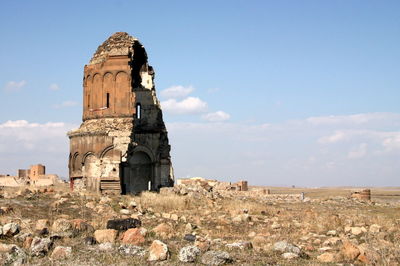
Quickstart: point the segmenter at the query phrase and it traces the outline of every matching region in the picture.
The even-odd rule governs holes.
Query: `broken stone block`
[[[131,228],[136,228],[141,226],[141,221],[137,219],[133,218],[128,218],[124,219],[120,219],[108,220],[107,223],[107,229],[114,229],[118,231],[125,231]]]

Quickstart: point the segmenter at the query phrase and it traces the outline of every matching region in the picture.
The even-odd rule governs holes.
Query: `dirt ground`
[[[225,262],[235,265],[323,265],[338,264],[400,265],[400,188],[371,188],[371,201],[354,200],[349,197],[354,188],[313,188],[251,187],[249,191],[237,192],[225,191],[221,192],[209,191],[199,188],[184,188],[187,190],[165,190],[160,193],[145,192],[138,196],[102,195],[86,192],[71,192],[66,185],[48,189],[20,188],[16,189],[4,188],[0,190],[0,226],[13,222],[20,226],[19,232],[13,236],[0,236],[0,244],[14,244],[23,250],[26,255],[24,262],[30,265],[145,265],[149,264],[178,265],[191,264],[180,261],[179,254],[181,248],[192,245],[199,247],[201,252],[192,264],[204,265],[203,256],[209,250],[227,252],[231,258]],[[145,256],[127,255],[120,252],[122,231],[112,242],[111,246],[105,247],[100,244],[89,245],[84,242],[86,238],[94,235],[94,231],[106,229],[107,221],[115,218],[132,218],[139,219],[146,230],[144,241],[139,244],[146,252]],[[155,240],[160,240],[168,246],[169,259],[165,260],[148,262],[149,248]],[[41,256],[32,255],[32,246],[26,244],[28,238],[41,238],[52,237],[52,247]],[[71,222],[79,218],[89,225],[90,229],[59,229],[54,223],[61,219]],[[59,258],[51,254],[56,246],[71,247],[72,253]],[[48,219],[48,232],[44,234],[37,231],[36,226],[40,219]],[[277,250],[276,243],[283,241],[300,249],[294,253],[289,247],[285,250]],[[197,238],[194,242],[186,238],[187,234]],[[271,194],[264,194],[261,189],[269,189]],[[300,192],[305,192],[305,200],[301,200]],[[156,229],[161,223],[164,227],[161,231]],[[73,233],[61,235],[69,230]],[[14,263],[9,259],[7,263]],[[290,253],[295,255],[284,255]]]

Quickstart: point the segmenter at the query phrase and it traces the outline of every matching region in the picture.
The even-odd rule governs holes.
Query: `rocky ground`
[[[372,201],[359,201],[348,197],[349,192],[344,189],[308,190],[288,189],[284,191],[271,189],[272,194],[266,194],[263,190],[252,188],[249,192],[216,191],[211,185],[203,184],[182,185],[173,189],[164,189],[159,193],[144,192],[139,196],[104,196],[83,192],[70,192],[67,187],[55,187],[44,189],[0,189],[0,263],[7,265],[152,265],[184,265],[188,264],[207,265],[231,264],[236,265],[346,265],[356,264],[385,265],[400,265],[400,199],[396,198],[399,191],[386,192],[382,197],[373,197],[378,192],[372,189]],[[301,200],[300,191],[306,191],[306,200]]]

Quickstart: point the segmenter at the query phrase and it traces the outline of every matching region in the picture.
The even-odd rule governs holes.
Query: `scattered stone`
[[[48,219],[40,219],[38,220],[37,221],[35,227],[35,231],[39,233],[39,234],[43,234],[43,232],[47,231],[47,234],[50,227],[50,223]]]
[[[332,237],[328,239],[323,242],[323,245],[326,246],[335,246],[341,243],[342,242],[340,238],[338,237]]]
[[[362,234],[363,233],[367,232],[366,228],[362,227],[351,227],[351,234],[357,236]]]
[[[300,255],[301,251],[300,248],[294,245],[289,243],[286,241],[278,241],[280,242],[276,242],[273,247],[275,251],[278,251],[283,253],[287,252],[292,253],[299,255]]]
[[[23,243],[23,248],[28,249],[30,248],[32,243],[33,239],[31,236],[27,236],[29,237],[26,237]]]
[[[326,235],[331,236],[336,236],[337,235],[337,231],[335,230],[331,230],[327,232]]]
[[[252,247],[252,243],[248,241],[241,241],[239,242],[232,243],[230,244],[226,244],[226,247],[232,249],[238,249],[242,250],[247,249],[251,249]]]
[[[86,222],[85,220],[81,219],[74,219],[70,221],[72,225],[73,230],[78,233],[87,233],[91,234],[95,231],[94,230],[93,226]]]
[[[90,236],[88,238],[87,236],[84,240],[84,244],[87,245],[93,245],[97,244],[97,242],[95,238]]]
[[[149,256],[148,261],[158,261],[167,260],[169,257],[169,253],[168,246],[164,243],[159,240],[154,240],[152,243],[152,244],[149,249]]]
[[[119,247],[118,250],[121,254],[126,255],[136,256],[143,257],[146,255],[146,251],[144,248],[137,246],[128,244],[124,244]]]
[[[68,257],[71,256],[72,252],[72,248],[70,247],[58,246],[56,247],[55,247],[51,255],[51,258],[57,260],[63,259]]]
[[[287,259],[291,259],[298,258],[299,256],[298,254],[290,252],[287,252],[282,254],[282,258]]]
[[[51,231],[61,236],[69,237],[73,236],[73,228],[71,223],[69,220],[62,218],[61,218],[54,221],[51,229],[53,230]]]
[[[372,224],[369,228],[369,232],[372,233],[378,233],[380,232],[382,227],[380,225],[376,224]]]
[[[178,257],[181,262],[194,262],[201,252],[199,248],[195,246],[187,246],[180,249]]]
[[[224,251],[208,251],[201,257],[201,261],[203,264],[210,265],[220,265],[232,262],[233,261],[229,253]]]
[[[53,241],[49,238],[44,238],[34,237],[31,244],[31,248],[30,246],[32,256],[37,256],[39,257],[44,256],[48,253],[51,248],[53,244]]]
[[[281,225],[279,223],[275,222],[271,225],[272,230],[273,229],[277,229],[281,228]]]
[[[105,243],[107,242],[114,243],[116,239],[118,232],[117,230],[113,229],[105,229],[101,230],[96,230],[94,233],[94,237],[98,243]]]
[[[207,238],[197,237],[194,244],[196,246],[203,252],[205,252],[209,250],[210,246],[211,245],[210,240],[206,239]]]
[[[120,214],[129,215],[130,214],[130,210],[126,209],[121,209],[120,212]]]
[[[268,239],[264,236],[256,235],[251,242],[254,249],[258,251],[264,250],[265,252],[268,248]]]
[[[113,229],[119,231],[125,231],[131,228],[136,228],[141,226],[141,221],[137,219],[133,218],[127,218],[125,219],[117,219],[109,220],[108,219],[106,228],[109,229]]]
[[[356,259],[360,254],[360,250],[352,243],[348,241],[345,241],[341,250],[341,252],[343,255],[345,259],[352,261]]]
[[[27,257],[26,253],[19,247],[15,245],[9,244],[11,245],[1,244],[0,243],[0,261],[1,265],[22,265],[26,263]],[[6,247],[2,245],[6,245],[8,247]],[[1,254],[1,253],[5,253],[6,254]],[[4,251],[1,250],[2,248]]]
[[[195,242],[196,238],[196,236],[191,234],[187,234],[184,236],[184,240],[191,242]]]
[[[109,242],[107,242],[99,244],[99,250],[102,251],[110,251],[114,249],[114,244]]]
[[[145,241],[145,237],[147,233],[147,231],[146,229],[141,227],[142,228],[133,228],[129,229],[125,232],[123,234],[121,238],[121,242],[125,244],[138,245],[140,245],[144,243]]]
[[[335,258],[335,254],[328,252],[326,252],[322,254],[318,256],[317,255],[317,260],[321,262],[327,263],[331,263],[336,261]]]
[[[163,223],[160,224],[151,230],[156,234],[156,235],[164,239],[168,239],[173,237],[174,236],[174,232],[173,228],[169,224]]]
[[[19,233],[20,229],[20,228],[19,224],[15,223],[6,223],[2,228],[2,235],[8,237],[14,236],[15,235]]]

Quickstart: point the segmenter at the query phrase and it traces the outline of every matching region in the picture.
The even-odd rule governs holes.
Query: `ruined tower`
[[[102,192],[111,191],[124,194],[135,193],[145,190],[157,190],[161,187],[173,185],[173,173],[167,132],[163,119],[160,104],[157,98],[154,83],[154,69],[148,64],[146,51],[141,43],[135,38],[124,32],[117,32],[100,45],[94,54],[88,65],[84,66],[83,89],[83,122],[79,129],[68,132],[70,140],[69,171],[71,186],[74,190],[85,188],[92,191]]]

